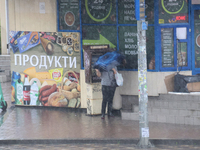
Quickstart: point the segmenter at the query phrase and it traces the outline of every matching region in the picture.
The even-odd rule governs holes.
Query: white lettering
[[[135,14],[135,11],[133,10],[124,10],[124,14],[133,15]]]
[[[52,67],[54,60],[55,62],[55,68],[59,67],[63,67],[62,66],[60,62],[61,58],[63,59],[63,64],[64,68],[67,68],[69,64],[70,69],[71,68],[76,68],[77,66],[76,57],[60,56],[48,56],[42,55],[39,57],[36,55],[32,55],[29,57],[28,55],[14,54],[15,63],[16,67],[17,65],[21,65],[26,66],[27,62],[30,62],[30,65],[33,66],[38,66],[39,64],[39,69],[43,68],[48,69],[48,67]],[[49,66],[46,64],[49,63]],[[48,63],[47,61],[48,58]],[[22,59],[23,57],[23,61]]]
[[[26,41],[26,37],[22,38],[19,42],[21,44],[22,44]]]
[[[29,56],[27,55],[23,55],[23,66],[25,66],[26,62],[30,61],[29,60]]]
[[[137,55],[138,53],[138,51],[134,50],[126,50],[125,53],[127,55]]]
[[[64,60],[64,68],[68,67],[67,66],[67,60],[65,60],[69,57],[67,56],[62,56],[62,57]]]
[[[70,58],[69,56],[70,67],[71,69],[74,63],[74,68],[76,68],[76,57],[73,58],[73,61],[72,60],[71,56]]]
[[[124,8],[128,9],[133,8],[135,8],[135,5],[133,4],[124,4]]]
[[[55,67],[58,67],[56,66],[62,67],[59,61],[61,57],[60,55],[57,60],[57,56],[55,56]]]
[[[21,54],[16,54],[14,55],[15,57],[15,65],[17,65],[17,57],[19,57],[19,65],[22,65]]]
[[[134,40],[132,38],[128,38],[124,40],[126,41],[124,42],[129,43],[134,43]]]
[[[33,66],[37,66],[39,64],[39,60],[37,56],[36,55],[32,55],[30,58],[30,64]],[[37,63],[33,64],[33,57],[35,57],[35,61],[36,60],[35,62]]]
[[[125,48],[128,49],[137,49],[139,47],[135,44],[125,44]]]
[[[137,19],[132,16],[124,16],[124,20],[127,21],[131,20],[132,21],[136,20]]]
[[[49,67],[53,66],[52,65],[54,56],[53,55],[50,60],[50,57],[51,56],[47,56],[49,63]]]
[[[42,55],[40,57],[40,62],[39,69],[42,69],[40,68],[45,67],[45,69],[47,69],[46,60],[46,56]],[[43,59],[44,57],[44,65],[42,65],[43,61],[42,57]]]
[[[135,2],[135,0],[122,0],[125,2]]]
[[[137,36],[137,33],[131,32],[125,32],[124,35],[126,37],[133,37]]]
[[[92,6],[92,9],[101,10],[105,10],[106,7],[104,6]]]

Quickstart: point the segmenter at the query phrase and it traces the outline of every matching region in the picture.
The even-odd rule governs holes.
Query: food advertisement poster
[[[195,68],[200,68],[200,10],[194,10],[194,40],[195,44],[194,42],[195,48]]]
[[[59,21],[59,29],[62,30],[80,30],[80,19],[79,4],[79,0],[59,0],[57,1],[58,5],[58,9]]]
[[[116,7],[115,0],[84,0],[81,2],[82,14],[82,23],[97,24],[116,24]]]
[[[12,31],[10,33],[10,45],[12,49],[11,54],[12,88],[12,102],[18,105],[48,106],[59,107],[64,107],[77,108],[81,107],[80,91],[81,93],[80,83],[80,34],[76,32],[32,32],[20,31],[16,32]]]
[[[187,23],[188,21],[188,0],[159,0],[159,24],[172,23]]]

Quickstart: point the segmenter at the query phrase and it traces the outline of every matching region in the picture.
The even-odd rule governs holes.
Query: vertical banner
[[[12,49],[11,54],[12,87],[12,102],[15,102],[16,105],[30,105],[45,106],[64,107],[79,108],[81,105],[80,94],[81,90],[80,89],[80,37],[79,33],[75,32],[29,32],[19,31],[17,32],[10,32],[10,45]]]

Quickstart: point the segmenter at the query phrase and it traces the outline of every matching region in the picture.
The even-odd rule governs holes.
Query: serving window
[[[188,50],[189,52],[189,31],[188,27],[183,27],[179,26],[174,27],[170,26],[172,27],[161,27],[160,30],[161,48],[160,46],[161,51],[161,55],[162,59],[160,59],[160,70],[172,70],[170,71],[177,70],[184,70],[189,69],[190,65],[190,63],[188,59],[189,58],[188,54],[189,56]]]

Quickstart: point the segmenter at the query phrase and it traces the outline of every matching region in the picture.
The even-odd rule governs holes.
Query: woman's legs
[[[113,100],[115,92],[116,87],[109,87],[109,92],[110,90],[109,94],[108,103],[108,116],[113,116],[112,112],[112,108]]]
[[[106,86],[102,85],[102,96],[103,94],[102,109],[101,111],[102,115],[102,120],[105,116],[105,112],[107,103],[108,101],[108,115],[112,116],[112,107],[113,99],[116,87]]]
[[[103,98],[102,103],[102,107],[101,111],[102,115],[102,119],[104,119],[105,115],[105,113],[107,102],[107,86],[102,85],[102,92]]]

